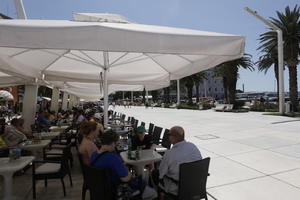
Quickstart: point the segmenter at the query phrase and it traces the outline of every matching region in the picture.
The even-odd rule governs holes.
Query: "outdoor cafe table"
[[[145,166],[154,162],[156,162],[162,159],[162,156],[156,152],[152,149],[148,149],[146,150],[142,150],[141,152],[140,159],[136,160],[132,160],[128,159],[128,154],[127,156],[128,151],[121,152],[120,154],[122,158],[125,163],[133,166],[137,173],[137,175],[142,175],[143,178],[145,178],[144,169]]]
[[[66,129],[70,126],[52,126],[49,128],[50,132],[64,132],[65,130]]]
[[[42,132],[41,134],[42,140],[48,140],[46,139],[50,140],[56,137],[60,136],[60,132],[56,132],[52,131],[50,132]]]
[[[0,175],[4,177],[4,186],[5,184],[4,193],[4,200],[9,200],[13,199],[12,194],[12,182],[13,174],[17,171],[22,169],[29,164],[34,160],[34,157],[32,156],[25,156],[15,160],[11,161],[10,162],[8,157],[4,158],[0,158]]]
[[[29,141],[29,143],[25,143],[25,145],[21,147],[22,149],[32,152],[32,153],[36,158],[38,160],[43,158],[43,149],[50,144],[51,140],[41,140],[41,141],[37,143],[32,143],[34,142]]]

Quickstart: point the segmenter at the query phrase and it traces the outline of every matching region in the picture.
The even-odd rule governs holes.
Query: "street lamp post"
[[[278,62],[279,80],[279,113],[284,114],[285,110],[284,109],[284,101],[285,103],[284,96],[284,80],[283,61],[283,41],[282,30],[278,27],[272,23],[270,21],[265,19],[261,16],[257,14],[257,12],[252,10],[247,7],[243,9],[247,10],[246,11],[257,18],[277,32],[278,48]]]
[[[15,5],[17,13],[18,19],[27,19],[26,13],[23,5],[23,1],[21,0],[15,0]]]

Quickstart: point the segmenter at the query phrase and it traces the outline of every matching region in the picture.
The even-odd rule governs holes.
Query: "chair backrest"
[[[84,169],[85,170],[83,161],[82,156],[79,152],[77,152],[78,160],[79,158],[80,168],[82,173],[85,180],[85,176],[86,176]]]
[[[150,135],[152,135],[154,127],[154,124],[152,123],[149,124],[148,133]]]
[[[139,120],[137,119],[136,118],[133,126],[133,128],[137,128],[137,127]]]
[[[155,144],[159,144],[161,133],[163,129],[164,128],[156,126],[154,127],[153,136],[153,143]]]
[[[163,136],[161,145],[166,148],[169,149],[170,149],[171,145],[169,138],[169,132],[170,130],[169,129],[165,129],[164,134]]]
[[[121,118],[122,121],[124,121],[126,117],[126,115],[124,113]]]
[[[135,122],[135,118],[133,116],[131,119],[131,123],[133,126]]]
[[[204,159],[188,163],[182,163],[179,168],[179,175],[178,196],[178,200],[195,200],[207,198],[206,186],[210,159],[209,157]]]
[[[6,122],[5,118],[1,118],[0,121],[0,135],[4,133]]]
[[[100,200],[98,199],[105,200],[109,200],[113,199],[113,191],[110,183],[108,170],[103,169],[99,169],[84,165],[86,175],[85,177],[85,181],[86,185],[90,192],[90,194],[91,200]]]

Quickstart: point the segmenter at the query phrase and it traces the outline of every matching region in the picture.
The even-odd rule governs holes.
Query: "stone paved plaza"
[[[204,111],[155,108],[134,107],[130,108],[116,107],[115,111],[124,113],[128,116],[133,116],[141,121],[146,122],[147,129],[149,121],[164,128],[169,128],[175,125],[179,125],[184,127],[186,132],[186,139],[196,144],[202,153],[204,157],[211,156],[210,175],[208,179],[208,192],[220,200],[300,200],[300,119],[283,117],[262,115],[262,113],[251,112],[247,113],[230,113],[216,112],[212,110]],[[72,170],[73,184],[71,188],[67,177],[65,177],[67,196],[63,198],[62,187],[59,180],[50,180],[46,189],[43,181],[38,181],[37,186],[37,200],[56,200],[60,199],[71,200],[81,200],[82,175],[80,173],[79,165],[75,149],[73,154],[75,165]],[[14,184],[13,192],[17,200],[32,199],[31,167],[24,175],[14,177]],[[3,193],[3,181],[0,176],[0,194]],[[86,199],[89,199],[88,193]]]
[[[219,200],[296,200],[300,199],[300,119],[275,116],[268,116],[258,112],[240,113],[232,113],[216,112],[212,110],[203,111],[195,110],[184,110],[157,108],[131,107],[133,108],[116,107],[115,111],[123,113],[129,116],[133,116],[141,121],[146,122],[147,129],[149,121],[164,128],[169,128],[175,125],[179,125],[185,128],[186,135],[186,139],[197,145],[204,157],[211,156],[210,175],[208,179],[208,191]]]

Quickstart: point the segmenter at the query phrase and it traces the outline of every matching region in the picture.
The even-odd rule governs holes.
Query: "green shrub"
[[[212,104],[205,103],[203,104],[202,105],[202,109],[205,110],[211,109],[211,108],[215,106]]]
[[[264,112],[268,110],[268,111],[270,110],[274,111],[278,111],[278,106],[277,104],[263,103],[259,103],[257,104],[256,104],[250,107],[250,110],[253,111],[257,111]]]
[[[238,109],[242,108],[245,104],[245,102],[243,101],[235,101],[233,105],[233,109]]]
[[[197,110],[200,108],[196,105],[189,105],[185,104],[181,104],[177,106],[177,109],[188,109]]]

